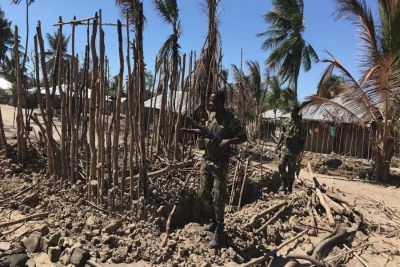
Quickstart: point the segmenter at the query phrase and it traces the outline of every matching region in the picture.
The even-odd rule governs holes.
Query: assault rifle
[[[222,140],[213,134],[208,128],[197,123],[194,119],[189,116],[185,114],[182,115],[189,121],[189,122],[192,126],[192,127],[201,131],[201,135],[211,140],[218,145],[220,144]],[[234,157],[240,162],[242,162],[242,160],[238,157],[233,149],[230,150],[232,150],[231,152],[233,156]]]
[[[218,145],[220,144],[222,140],[221,140],[217,137],[206,127],[199,124],[193,119],[190,116],[186,115],[185,116],[188,121],[189,121],[192,126],[193,127],[201,131],[201,135],[211,140],[217,144]]]

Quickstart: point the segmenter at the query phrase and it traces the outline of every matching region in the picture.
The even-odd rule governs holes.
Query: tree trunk
[[[388,138],[383,146],[383,148],[381,151],[379,148],[375,150],[374,156],[373,175],[375,179],[384,182],[388,182],[390,177],[390,165],[394,152],[394,141],[392,138]]]

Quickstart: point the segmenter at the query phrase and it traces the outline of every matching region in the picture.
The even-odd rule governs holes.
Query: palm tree
[[[236,65],[232,64],[234,79],[236,84],[242,84],[246,106],[244,109],[248,119],[254,121],[255,129],[259,129],[260,121],[260,116],[264,108],[264,104],[266,97],[267,93],[267,89],[269,78],[269,74],[266,70],[265,79],[263,79],[263,75],[261,71],[259,63],[256,61],[250,61],[245,62],[248,69],[248,75],[245,75]]]
[[[164,59],[172,59],[172,67],[173,71],[177,71],[181,58],[180,57],[180,46],[178,41],[182,33],[181,25],[179,18],[179,10],[177,4],[177,0],[152,0],[154,7],[158,14],[164,21],[172,26],[172,33],[167,39],[161,47],[158,53],[157,59],[158,57],[157,68],[160,67]]]
[[[326,81],[325,79],[321,79],[320,83],[318,85],[317,90],[317,94],[320,98],[321,97],[329,99],[332,99],[344,92],[347,87],[346,86],[346,81],[344,77],[342,76],[336,75],[332,73],[328,75]]]
[[[59,31],[54,31],[54,34],[46,33],[46,37],[48,44],[50,48],[47,50],[46,55],[48,58],[47,65],[47,69],[49,70],[49,74],[52,73],[51,69],[52,70],[54,66],[55,58],[58,46],[58,41],[60,36]],[[61,52],[63,56],[63,61],[62,63],[65,68],[69,65],[69,60],[71,57],[71,55],[67,54],[69,42],[70,40],[70,36],[66,37],[63,33],[62,36],[62,45]]]
[[[334,108],[341,111],[344,117],[364,125],[368,121],[372,121],[370,138],[374,152],[373,176],[382,181],[387,181],[389,177],[390,162],[394,153],[394,144],[399,135],[395,133],[399,127],[400,117],[399,102],[400,74],[400,63],[399,59],[400,51],[400,30],[398,26],[400,21],[400,3],[395,0],[379,0],[378,5],[380,10],[379,23],[374,18],[371,11],[366,4],[365,0],[336,0],[338,7],[335,13],[337,19],[345,18],[359,29],[363,54],[360,68],[362,75],[358,82],[332,54],[331,59],[323,60],[329,65],[322,78],[326,80],[332,73],[333,68],[339,70],[347,82],[343,83],[346,87],[343,93],[333,99],[329,99],[317,96],[310,96],[310,102],[305,107],[304,111],[308,112],[306,108],[316,104],[320,106],[319,112]]]
[[[289,87],[284,88],[281,86],[283,86],[282,82],[279,78],[278,76],[272,76],[269,83],[267,95],[265,101],[266,105],[269,109],[273,109],[276,117],[276,111],[279,109],[286,110],[284,111],[289,111],[291,105],[295,103],[295,98],[293,89]]]
[[[5,14],[3,10],[0,8],[0,65],[3,66],[4,62],[4,61],[7,57],[7,53],[12,50],[11,49],[14,44],[14,36],[13,32],[11,28],[11,21],[5,18]]]
[[[272,0],[274,9],[262,15],[265,20],[269,25],[268,30],[262,33],[257,34],[258,37],[265,36],[268,38],[262,44],[263,51],[274,50],[267,59],[266,63],[271,70],[278,70],[283,82],[288,81],[290,85],[294,86],[295,99],[297,100],[298,86],[298,79],[301,67],[307,72],[311,69],[312,62],[318,62],[318,57],[312,46],[304,40],[302,35],[305,29],[305,20],[303,14],[304,9],[303,0]]]

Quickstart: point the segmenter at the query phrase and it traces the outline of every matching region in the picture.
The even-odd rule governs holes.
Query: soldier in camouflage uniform
[[[303,152],[306,136],[306,132],[301,119],[299,115],[300,110],[298,106],[293,106],[291,110],[291,117],[284,120],[282,124],[282,131],[281,136],[276,149],[276,154],[280,149],[281,151],[280,161],[278,166],[282,182],[281,186],[278,191],[283,191],[286,193],[291,193],[293,184],[295,178],[296,166],[298,162],[299,155]],[[289,169],[286,171],[286,167]]]
[[[222,91],[218,91],[210,96],[209,105],[209,109],[210,113],[209,118],[205,125],[212,133],[221,140],[220,145],[205,137],[205,152],[204,159],[201,170],[199,189],[199,195],[207,210],[210,218],[210,223],[204,225],[204,230],[214,232],[213,240],[209,244],[210,248],[215,248],[222,245],[224,237],[223,228],[224,230],[224,218],[225,202],[227,194],[227,187],[226,178],[228,170],[229,160],[232,153],[231,145],[241,144],[247,141],[247,136],[238,119],[230,112],[224,108],[225,100],[225,93]],[[200,130],[196,129],[187,129],[183,128],[180,132],[185,133],[201,134]]]

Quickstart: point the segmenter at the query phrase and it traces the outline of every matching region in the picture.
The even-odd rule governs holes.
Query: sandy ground
[[[0,104],[1,111],[5,134],[10,143],[15,142],[16,142],[17,127],[16,122],[14,116],[16,117],[17,113],[17,109],[15,107],[8,105]],[[33,131],[29,133],[33,137],[39,133],[37,132],[41,129],[31,120],[31,126],[33,127]],[[41,117],[41,113],[39,109],[34,109],[32,114],[37,113],[38,115],[39,120],[42,124],[44,122],[43,121]],[[56,141],[60,139],[60,138],[58,134],[54,129],[53,136]],[[54,122],[57,127],[60,127],[60,123],[55,117]],[[23,110],[23,115],[25,118],[25,109],[21,109]]]

